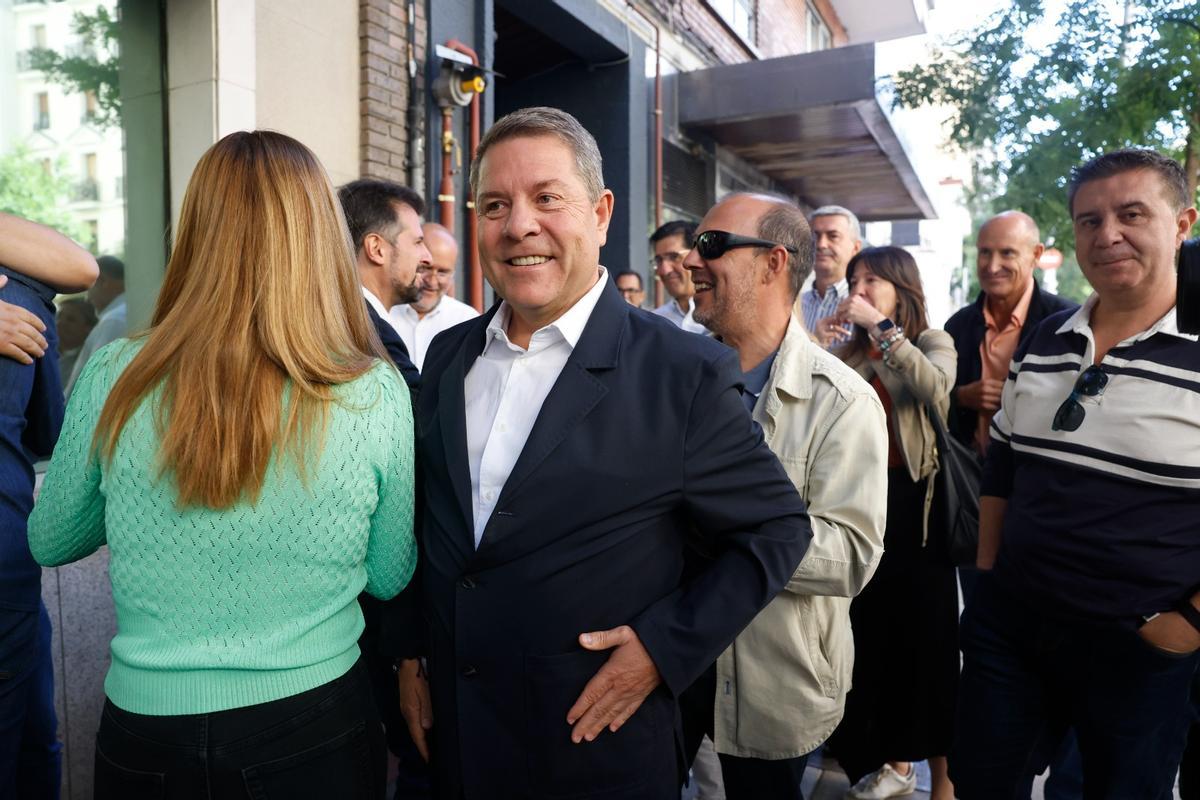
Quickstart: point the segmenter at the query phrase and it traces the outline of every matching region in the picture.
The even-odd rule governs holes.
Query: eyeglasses
[[[1083,396],[1094,397],[1102,395],[1110,378],[1099,366],[1091,365],[1079,375],[1070,394],[1059,407],[1054,416],[1051,427],[1053,431],[1062,431],[1073,432],[1081,426],[1086,414],[1086,409],[1077,399]]]
[[[680,263],[690,250],[674,251],[665,253],[651,257],[649,261],[651,266],[655,268],[661,268],[664,262],[668,262],[674,264]]]
[[[708,230],[695,237],[695,248],[703,259],[710,260],[718,258],[731,249],[745,247],[756,247],[767,248],[782,247],[790,253],[795,254],[799,252],[797,248],[770,241],[739,235],[717,230]]]

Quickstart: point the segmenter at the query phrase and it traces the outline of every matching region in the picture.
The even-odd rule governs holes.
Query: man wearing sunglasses
[[[813,534],[808,553],[785,588],[681,698],[687,756],[692,757],[705,732],[712,738],[719,756],[728,800],[802,800],[801,783],[809,753],[821,745],[841,720],[854,661],[849,612],[850,600],[871,579],[882,553],[886,509],[887,429],[882,407],[872,387],[841,361],[812,342],[792,306],[812,266],[812,234],[800,208],[788,200],[768,195],[734,194],[720,201],[703,219],[693,248],[683,261],[696,287],[696,317],[737,352],[743,374],[743,401],[806,502]]]
[[[1051,314],[1016,351],[992,427],[981,502],[979,567],[992,572],[982,576],[964,614],[960,639],[964,657],[957,739],[950,760],[951,778],[963,799],[1028,796],[1030,783],[1070,726],[1078,736],[1086,797],[1169,798],[1192,714],[1188,695],[1200,653],[1200,342],[1178,328],[1175,309],[1177,252],[1198,217],[1179,164],[1150,150],[1120,150],[1097,157],[1074,170],[1067,192],[1080,266],[1095,292],[1080,309]]]
[[[692,247],[696,227],[694,223],[683,220],[675,220],[662,225],[651,235],[650,240],[654,253],[651,259],[651,265],[671,299],[653,311],[665,317],[685,331],[707,335],[709,330],[694,320],[694,287],[689,273],[683,266],[683,259]]]

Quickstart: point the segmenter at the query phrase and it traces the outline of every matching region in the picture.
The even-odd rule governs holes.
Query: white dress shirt
[[[686,313],[681,310],[676,300],[672,298],[666,303],[654,309],[653,313],[668,318],[684,331],[705,335],[711,335],[710,331],[703,325],[694,320],[694,313],[695,307],[693,298],[688,299],[688,309]]]
[[[594,286],[558,319],[533,333],[527,350],[509,341],[506,331],[512,309],[503,301],[486,330],[486,340],[482,351],[469,370],[464,382],[467,446],[472,488],[475,546],[478,546],[504,486],[524,447],[542,406],[578,341],[607,282],[607,271],[600,266],[599,278]]]
[[[381,300],[374,295],[371,291],[364,286],[360,286],[361,290],[364,297],[375,312],[379,315],[381,319],[386,320],[390,322],[388,310],[383,304]]]
[[[385,316],[392,324],[404,342],[412,360],[418,370],[422,369],[425,356],[434,337],[441,332],[455,325],[479,316],[478,312],[471,306],[449,296],[443,296],[436,307],[423,317],[419,316],[411,304],[394,305]]]

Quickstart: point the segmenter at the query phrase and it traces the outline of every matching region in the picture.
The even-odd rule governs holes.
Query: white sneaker
[[[901,775],[888,764],[884,764],[880,769],[865,776],[846,792],[846,800],[882,800],[910,795],[915,791],[916,785],[915,769],[910,765],[908,775]]]

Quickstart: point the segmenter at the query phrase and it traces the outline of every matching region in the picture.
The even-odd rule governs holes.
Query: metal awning
[[[863,221],[935,218],[934,208],[875,93],[875,45],[870,43],[806,54],[709,68],[677,75],[679,126],[704,131],[722,146],[757,167],[813,207],[834,203],[852,209]]]

